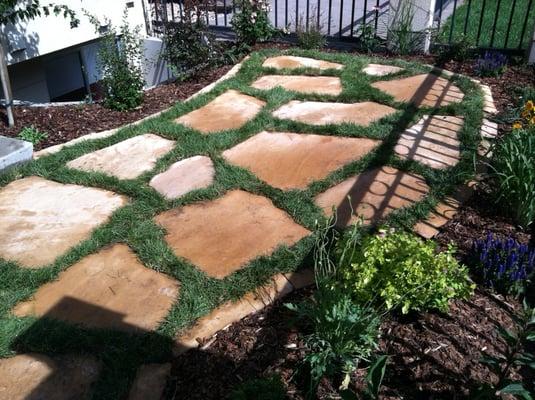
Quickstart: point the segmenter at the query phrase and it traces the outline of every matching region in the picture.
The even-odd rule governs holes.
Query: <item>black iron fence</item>
[[[413,27],[417,30],[431,29],[434,44],[449,45],[464,40],[479,48],[518,51],[524,51],[531,42],[531,37],[535,20],[535,0],[437,0],[431,27],[425,25],[430,18],[415,15]],[[367,32],[383,39],[387,39],[392,4],[402,4],[410,0],[270,0],[269,18],[274,26],[287,32],[295,32],[299,24],[306,29],[312,24],[328,37],[343,40],[357,40],[366,26]],[[221,28],[230,28],[232,17],[239,8],[239,1],[227,0],[207,0],[200,3],[200,10],[208,25]],[[164,22],[180,20],[184,15],[184,0],[149,0],[153,33],[161,33]],[[415,7],[417,13],[422,13],[421,8]]]

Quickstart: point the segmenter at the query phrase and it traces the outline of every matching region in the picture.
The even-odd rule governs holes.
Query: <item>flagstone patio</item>
[[[460,115],[452,115],[451,108],[423,115],[427,110],[381,104],[373,87],[391,95],[396,101],[437,108],[464,101],[464,86],[418,69],[419,75],[392,80],[388,75],[403,71],[398,67],[362,62],[352,63],[352,56],[343,55],[344,64],[288,54],[245,62],[236,80],[229,81],[226,91],[192,112],[190,103],[177,105],[174,121],[166,116],[131,129],[133,137],[66,162],[61,155],[44,156],[38,161],[44,177],[18,175],[0,189],[0,258],[18,263],[8,267],[29,274],[26,268],[37,268],[49,265],[77,245],[91,238],[94,253],[60,263],[36,284],[25,274],[24,292],[8,308],[12,312],[7,318],[31,316],[76,324],[80,329],[99,328],[130,332],[156,332],[171,336],[215,304],[224,303],[226,317],[213,325],[218,327],[234,318],[229,295],[247,296],[237,303],[242,314],[262,307],[250,290],[272,278],[275,268],[285,273],[296,268],[296,259],[309,252],[308,244],[315,220],[336,215],[339,228],[363,221],[369,224],[385,221],[395,211],[420,204],[438,185],[430,176],[448,177],[464,154],[463,141],[475,124],[466,110],[455,108]],[[0,361],[0,386],[16,399],[26,397],[51,370],[67,370],[62,361],[32,354],[23,354]],[[66,376],[77,387],[71,391],[65,380],[42,387],[78,398],[86,392],[98,370],[98,364],[85,360],[71,368]],[[267,75],[261,67],[280,69],[313,68],[331,76]],[[279,86],[286,89],[284,103],[266,92],[266,101],[247,95],[255,89],[268,90]],[[254,133],[239,129],[255,118],[265,106],[268,111]],[[350,90],[338,98],[349,79],[362,79],[362,93],[355,94]],[[105,189],[79,185],[98,185],[99,179],[89,172],[97,172],[116,177]],[[276,293],[286,293],[293,285],[282,274],[275,279]],[[435,224],[450,208],[438,206],[428,223]],[[111,234],[92,237],[92,232],[103,224]],[[163,382],[167,364],[154,366]],[[197,334],[185,335],[189,345],[198,345]],[[176,125],[181,124],[206,135],[192,135]],[[356,71],[354,78],[341,71],[347,64]],[[110,219],[112,213],[131,202],[117,218]],[[139,387],[147,386],[140,371]],[[301,122],[310,126],[290,125],[288,121]],[[70,168],[57,171],[58,162]],[[312,93],[315,101],[302,100]],[[402,163],[399,158],[419,163]],[[413,127],[406,121],[418,121]]]

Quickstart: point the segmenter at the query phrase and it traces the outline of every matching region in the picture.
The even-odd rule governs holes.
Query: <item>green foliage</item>
[[[535,355],[531,352],[523,350],[530,344],[535,342],[535,308],[530,308],[525,300],[523,306],[523,312],[517,322],[517,328],[515,333],[502,327],[498,327],[498,333],[506,344],[505,350],[497,356],[493,356],[485,354],[480,361],[485,364],[498,376],[498,380],[496,384],[484,384],[476,390],[473,397],[475,400],[492,399],[501,399],[503,395],[507,394],[519,399],[532,400],[534,394],[520,382],[511,380],[510,376],[513,368],[518,367],[524,367],[535,370]]]
[[[35,146],[48,137],[48,135],[46,132],[42,132],[32,125],[22,128],[18,135],[18,138],[32,143]]]
[[[369,24],[362,24],[359,28],[357,34],[359,44],[366,52],[371,53],[375,52],[379,47],[381,43],[380,38],[376,36],[374,27]]]
[[[107,33],[101,38],[98,54],[98,65],[101,75],[101,83],[104,90],[104,105],[109,108],[120,111],[130,110],[140,105],[143,100],[143,92],[144,80],[141,66],[142,58],[142,40],[139,33],[140,27],[130,28],[127,18],[127,9],[125,9],[121,26],[117,29],[111,25],[110,21],[106,21],[109,28]],[[97,29],[102,25],[94,16],[88,15]]]
[[[80,20],[76,17],[76,13],[66,5],[59,5],[51,3],[43,5],[42,6],[38,0],[20,1],[22,0],[0,0],[0,25],[4,25],[8,23],[16,24],[19,21],[25,21],[32,20],[38,17],[43,16],[55,15],[56,16],[63,15],[63,17],[70,20],[71,28],[78,27]]]
[[[532,224],[535,219],[535,167],[535,129],[531,128],[527,130],[521,129],[515,130],[498,141],[493,152],[493,158],[491,162],[491,177],[496,196],[496,200],[502,210],[516,221],[521,227],[527,227]]]
[[[350,260],[341,266],[341,273],[345,288],[351,292],[357,300],[363,302],[372,301],[377,297],[390,309],[400,306],[403,313],[411,311],[425,311],[430,309],[447,310],[450,298],[465,297],[471,293],[472,287],[466,268],[459,265],[454,256],[453,248],[437,254],[435,243],[431,241],[425,242],[411,234],[400,232],[391,232],[365,238],[361,247],[357,249]]]
[[[251,46],[259,42],[268,40],[274,35],[276,31],[271,25],[268,14],[269,10],[269,4],[268,0],[235,0],[236,7],[239,9],[239,12],[235,13],[232,19],[231,24],[236,35],[239,43],[243,43]]]
[[[209,29],[205,22],[205,19],[200,7],[201,3],[195,0],[183,2],[184,16],[179,22],[170,22],[166,24],[164,37],[165,47],[164,56],[176,76],[180,79],[188,78],[196,75],[200,72],[219,63],[222,59],[222,49],[215,40],[215,36]]]
[[[421,46],[422,38],[422,32],[413,32],[413,23],[415,15],[415,10],[412,1],[401,1],[392,23],[388,31],[388,35],[389,45],[392,51],[400,55],[407,55],[413,53]]]
[[[364,391],[365,399],[374,400],[378,400],[380,388],[385,375],[388,358],[389,357],[385,355],[380,355],[369,368],[366,377],[366,387]],[[343,400],[359,400],[359,397],[355,393],[348,389],[341,392],[340,395]]]
[[[448,45],[441,46],[438,51],[437,56],[437,62],[442,65],[450,61],[464,62],[468,60],[473,57],[473,44],[471,39],[463,35],[462,37],[454,41]]]
[[[311,379],[310,394],[312,394],[323,376],[333,376],[340,373],[344,375],[342,389],[346,389],[349,382],[350,375],[362,361],[368,361],[378,345],[380,317],[372,307],[355,304],[350,296],[341,289],[328,283],[324,282],[314,295],[312,300],[303,302],[297,305],[287,304],[287,307],[296,312],[312,332],[304,337],[308,352],[303,361],[310,367]]]
[[[256,379],[244,382],[229,395],[229,400],[284,400],[286,397],[286,390],[279,376],[275,375],[267,378]]]
[[[298,47],[305,49],[319,49],[324,47],[326,43],[326,39],[322,32],[322,26],[318,24],[312,16],[308,21],[304,21],[304,17],[300,15],[299,21],[296,28],[296,32],[298,41]],[[316,11],[312,9],[312,15],[316,15]]]

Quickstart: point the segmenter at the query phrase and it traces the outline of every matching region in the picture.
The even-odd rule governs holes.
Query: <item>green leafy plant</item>
[[[357,37],[360,45],[362,49],[369,53],[376,51],[379,47],[381,43],[380,38],[376,36],[375,30],[373,26],[369,24],[362,24],[359,28],[357,32]]]
[[[235,0],[236,7],[239,11],[235,13],[232,19],[231,24],[236,35],[239,43],[243,43],[251,46],[260,41],[265,41],[270,39],[274,35],[276,31],[271,24],[268,16],[269,8],[269,0]]]
[[[40,131],[32,125],[22,128],[18,135],[18,138],[32,143],[34,146],[37,145],[48,137],[48,133]]]
[[[121,25],[117,30],[108,20],[103,24],[95,17],[88,14],[90,20],[98,31],[103,25],[108,27],[107,33],[101,38],[98,54],[98,67],[101,74],[101,83],[104,94],[104,105],[108,108],[120,111],[126,111],[138,107],[143,101],[143,91],[144,81],[142,69],[142,40],[140,36],[140,27],[131,28],[127,19],[127,9],[125,9]]]
[[[450,298],[466,297],[471,294],[473,286],[468,276],[467,268],[459,265],[454,256],[454,250],[451,246],[445,251],[437,253],[436,244],[431,241],[425,242],[410,233],[384,231],[379,235],[369,236],[363,240],[363,244],[356,250],[351,258],[341,266],[341,274],[345,288],[352,293],[359,302],[371,301],[377,297],[390,309],[400,306],[402,313],[435,309],[447,311]]]
[[[304,49],[319,49],[324,47],[326,43],[326,39],[322,32],[322,26],[312,17],[307,21],[305,21],[303,16],[301,15],[297,24],[296,31],[298,43],[298,46]],[[313,7],[312,11],[312,15],[316,15],[316,11]]]
[[[532,224],[535,219],[535,177],[535,128],[529,129],[516,129],[498,141],[494,148],[490,176],[495,192],[497,202],[505,213],[510,216],[521,226],[525,228]]]
[[[209,67],[213,67],[222,61],[223,57],[222,47],[215,41],[215,36],[209,29],[205,22],[202,4],[200,0],[186,0],[183,4],[183,17],[180,21],[167,23],[165,27],[164,40],[165,44],[164,57],[178,79],[184,79],[192,77]]]
[[[437,61],[440,66],[450,61],[464,62],[472,58],[473,54],[473,44],[471,39],[466,36],[462,36],[462,37],[449,44],[439,47],[437,54]]]
[[[496,373],[498,380],[496,384],[485,384],[478,388],[473,396],[474,400],[501,398],[501,395],[507,394],[520,399],[529,400],[533,399],[534,394],[520,382],[509,379],[514,367],[524,366],[535,370],[535,354],[524,350],[526,346],[530,342],[535,342],[535,308],[530,308],[525,300],[523,306],[523,313],[517,321],[517,328],[515,332],[499,327],[498,332],[503,339],[507,346],[504,352],[496,356],[485,354],[481,361]]]
[[[304,337],[305,342],[308,352],[304,359],[310,370],[311,377],[310,396],[314,392],[323,376],[334,376],[341,373],[343,377],[341,389],[346,389],[349,383],[350,375],[363,361],[369,361],[372,355],[378,346],[380,316],[370,305],[359,305],[354,302],[349,294],[345,293],[342,289],[325,282],[315,293],[312,300],[303,302],[297,305],[291,304],[285,305],[290,309],[296,312],[298,316],[312,332]]]
[[[284,400],[286,397],[286,391],[282,382],[279,376],[274,375],[270,377],[250,380],[243,383],[230,394],[229,400]]]
[[[398,10],[395,13],[394,17],[388,31],[388,39],[391,50],[400,55],[407,55],[416,51],[421,45],[423,35],[422,32],[413,32],[413,24],[415,16],[415,9],[411,0],[407,1],[400,1]]]
[[[366,377],[366,387],[364,391],[364,398],[372,400],[378,400],[380,388],[385,375],[388,358],[386,355],[382,355],[377,358],[369,368]],[[350,390],[345,390],[340,393],[342,400],[359,400],[359,396]]]

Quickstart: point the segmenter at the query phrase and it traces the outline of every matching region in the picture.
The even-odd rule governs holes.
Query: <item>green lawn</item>
[[[510,48],[515,49],[520,47],[525,50],[531,42],[531,38],[535,21],[535,1],[531,8],[521,46],[521,35],[530,0],[516,0],[515,8],[512,17],[511,27],[508,39],[507,38],[507,29],[511,15],[512,7],[515,0],[465,0],[463,5],[459,6],[455,13],[455,19],[451,16],[443,23],[439,35],[440,42],[448,42],[452,25],[453,23],[453,30],[452,41],[457,41],[462,38],[465,32],[465,21],[468,13],[468,22],[466,25],[466,35],[469,40],[476,44],[482,11],[483,11],[483,19],[481,25],[481,30],[479,46],[484,47],[491,47],[492,31],[498,5],[500,3],[493,48]]]
[[[275,71],[262,68],[262,62],[267,56],[281,54],[275,50],[265,50],[252,54],[236,77],[219,84],[210,92],[185,103],[179,103],[171,110],[138,126],[125,128],[109,138],[83,142],[15,169],[0,177],[0,187],[22,177],[36,175],[55,181],[104,188],[129,197],[132,201],[114,214],[109,222],[95,231],[91,237],[66,253],[51,265],[35,270],[20,268],[16,263],[0,260],[0,358],[16,353],[35,352],[47,354],[69,353],[90,354],[99,358],[103,368],[94,389],[93,399],[123,399],[141,363],[168,361],[174,335],[224,301],[237,298],[261,284],[277,272],[289,272],[307,263],[315,239],[312,235],[291,248],[281,248],[274,255],[254,260],[250,265],[222,280],[212,279],[184,260],[177,258],[164,241],[164,231],[153,222],[153,217],[163,211],[203,200],[214,199],[231,189],[238,188],[267,197],[304,227],[314,231],[315,221],[324,219],[322,212],[313,202],[314,196],[348,177],[375,166],[388,165],[423,175],[431,188],[430,196],[412,207],[392,213],[386,222],[400,228],[410,228],[416,220],[425,216],[439,199],[450,193],[461,182],[473,175],[473,162],[479,139],[483,101],[480,89],[468,78],[454,77],[454,82],[466,93],[463,103],[450,105],[439,110],[418,109],[410,105],[397,103],[389,96],[370,86],[373,81],[386,78],[371,78],[360,71],[369,62],[385,62],[374,58],[310,51],[291,51],[291,54],[309,56],[346,64],[342,71],[326,71],[321,74],[341,76],[344,91],[337,97],[298,94],[278,88],[267,91],[256,90],[249,86],[259,75]],[[180,298],[156,333],[138,335],[84,328],[52,320],[31,318],[15,318],[9,313],[13,306],[32,295],[41,285],[56,278],[58,274],[89,254],[115,242],[127,243],[146,266],[169,275],[181,282]],[[351,163],[304,190],[281,191],[265,184],[248,171],[228,164],[220,153],[263,130],[303,132],[354,137],[382,138],[383,144],[359,161]],[[413,161],[404,161],[393,155],[393,148],[400,134],[424,115],[433,113],[463,116],[466,124],[460,134],[462,145],[462,157],[458,166],[445,170],[435,170]],[[122,180],[99,173],[89,173],[67,168],[66,163],[84,154],[148,132],[177,141],[175,149],[158,161],[156,168],[134,180]],[[289,101],[305,99],[350,102],[371,100],[398,108],[398,112],[367,127],[346,124],[322,127],[278,120],[271,116],[272,111]],[[174,119],[200,107],[231,87],[266,101],[267,105],[257,117],[240,129],[205,135],[175,123]],[[215,184],[209,188],[195,191],[174,201],[167,201],[147,184],[152,176],[165,170],[175,161],[195,155],[207,155],[214,161],[216,172]],[[429,67],[402,61],[391,62],[406,69],[397,76],[406,76],[429,71]],[[310,70],[300,70],[293,73],[317,73]]]

